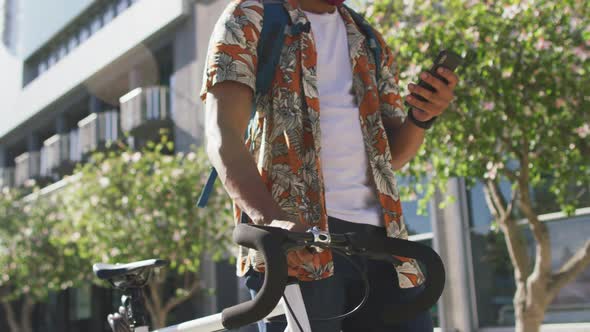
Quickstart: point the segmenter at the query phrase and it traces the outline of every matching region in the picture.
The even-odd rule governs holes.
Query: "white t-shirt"
[[[310,22],[317,51],[317,72],[320,107],[321,147],[321,163],[324,180],[327,212],[329,216],[352,222],[383,226],[380,209],[375,190],[369,183],[370,171],[361,129],[358,106],[354,102],[352,87],[353,77],[345,23],[336,9],[333,13],[317,14],[305,12]]]

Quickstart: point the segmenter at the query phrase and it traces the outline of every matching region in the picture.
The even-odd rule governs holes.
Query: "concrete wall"
[[[203,104],[199,97],[208,43],[215,23],[223,10],[229,2],[228,0],[215,0],[213,1],[205,1],[189,2],[190,18],[177,30],[174,42],[174,66],[175,73],[171,79],[172,99],[175,115],[175,128],[176,146],[179,151],[189,151],[192,144],[199,145],[203,144]]]
[[[163,7],[161,0],[142,0],[128,9],[70,53],[67,57],[58,62],[42,75],[25,87],[17,97],[16,112],[12,112],[0,122],[0,138],[5,135],[31,117],[42,111],[73,90],[84,83],[96,73],[135,48],[146,40],[185,15],[185,0],[167,0]]]

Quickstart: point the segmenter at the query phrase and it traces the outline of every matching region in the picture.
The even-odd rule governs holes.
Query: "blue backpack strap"
[[[381,63],[381,57],[382,49],[378,39],[371,25],[367,22],[363,16],[358,13],[348,6],[344,5],[346,9],[350,14],[356,24],[367,39],[368,45],[372,51],[377,68],[376,73],[377,83],[379,80],[379,67]]]
[[[257,55],[258,59],[256,81],[256,95],[264,95],[269,92],[276,70],[284,44],[285,36],[285,28],[290,22],[290,18],[287,11],[284,6],[284,2],[279,0],[262,0],[264,8],[263,24],[257,48]]]
[[[290,20],[288,13],[284,7],[284,2],[280,0],[262,0],[264,7],[264,13],[262,27],[257,48],[257,55],[258,61],[256,77],[256,94],[253,99],[252,110],[248,127],[245,134],[245,141],[248,137],[256,114],[256,97],[268,93],[275,75],[284,43],[285,35],[285,27],[289,24]],[[216,170],[213,167],[207,181],[197,202],[197,206],[202,208],[206,206],[218,175]],[[242,212],[242,222],[247,217]]]

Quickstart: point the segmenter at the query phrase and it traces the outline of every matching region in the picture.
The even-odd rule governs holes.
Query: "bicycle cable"
[[[359,310],[365,305],[367,301],[369,296],[370,286],[369,280],[366,272],[353,260],[345,253],[339,249],[332,248],[332,251],[338,254],[347,260],[360,275],[361,275],[364,286],[365,291],[363,297],[357,306],[348,312],[337,316],[332,317],[318,318],[312,318],[308,321],[324,321],[341,320],[355,313]],[[304,331],[291,306],[283,294],[283,298],[287,306],[287,307],[301,332],[305,332]],[[287,323],[287,321],[272,319],[273,322]]]

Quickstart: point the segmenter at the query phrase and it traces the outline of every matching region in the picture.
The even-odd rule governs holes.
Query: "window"
[[[91,34],[93,34],[97,32],[103,25],[102,18],[100,15],[96,15],[92,21],[90,26]]]
[[[513,270],[503,233],[491,231],[492,217],[485,201],[482,183],[477,183],[468,191],[471,228],[471,239],[478,312],[478,316],[481,327],[490,326],[514,326],[514,317],[513,297],[515,290]],[[550,306],[545,317],[545,323],[566,323],[588,321],[590,317],[590,268],[579,276],[577,280],[563,288],[559,294]],[[554,270],[558,269],[584,242],[590,232],[590,215],[586,215],[547,222],[551,240],[552,250],[552,265]],[[530,256],[534,255],[534,241],[527,225],[523,225],[523,233],[528,245]],[[510,188],[508,183],[501,183],[501,191],[508,196]]]
[[[48,68],[46,60],[46,58],[44,58],[39,61],[37,68],[37,75],[40,75],[45,72]]]
[[[78,46],[78,37],[74,34],[73,34],[69,37],[68,44],[68,48],[70,52]]]
[[[79,33],[78,32],[79,43],[81,43],[88,39],[91,33],[90,32],[90,23],[85,24],[87,25],[81,27]]]
[[[468,201],[470,220],[470,224],[474,231],[485,234],[490,230],[493,222],[493,217],[486,202],[484,190],[484,185],[480,182],[476,182],[474,186],[468,190]],[[511,197],[511,192],[510,183],[506,181],[500,181],[500,190],[504,197],[509,198]]]
[[[114,4],[112,5],[108,5],[105,9],[104,7],[103,20],[103,26],[107,24],[111,21],[113,20],[116,15],[116,8]]]
[[[408,231],[409,235],[413,235],[427,233],[432,233],[432,226],[430,220],[430,208],[431,207],[427,206],[426,215],[418,215],[418,201],[423,198],[421,196],[416,198],[413,200],[402,200],[402,207],[404,218]],[[408,180],[403,178],[398,178],[398,187],[406,186],[410,185],[409,184]]]
[[[54,65],[58,60],[59,59],[57,50],[52,50],[48,58],[47,65],[48,63],[48,68]]]
[[[70,317],[76,320],[81,320],[88,319],[92,317],[92,303],[91,299],[92,291],[92,285],[83,285],[78,288],[71,288],[69,291],[69,298],[70,302],[69,313]]]
[[[118,0],[116,6],[117,15],[121,14],[124,11],[129,7],[129,0]]]
[[[65,57],[68,53],[68,50],[67,45],[65,41],[63,41],[60,45],[58,49],[58,55],[59,59],[61,59]]]

